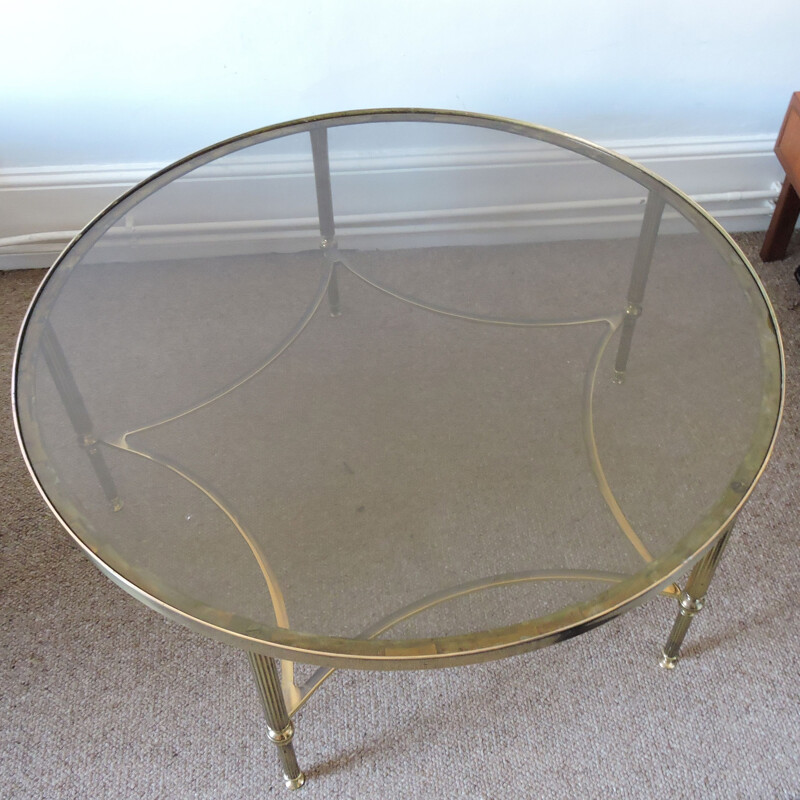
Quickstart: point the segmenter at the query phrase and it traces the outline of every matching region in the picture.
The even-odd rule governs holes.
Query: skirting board
[[[601,238],[637,235],[645,196],[639,187],[588,160],[526,142],[512,148],[438,152],[435,147],[378,154],[333,154],[331,163],[338,234],[342,246],[355,248],[429,246],[454,243],[538,241],[542,238]],[[170,199],[134,210],[114,238],[133,236],[157,258],[274,250],[300,250],[319,245],[310,156],[297,154],[266,162],[244,157],[224,169],[212,164],[183,179]],[[0,170],[0,238],[0,269],[47,267],[75,232],[124,191],[164,165],[142,164],[48,167]],[[784,174],[773,152],[774,134],[758,136],[609,142],[605,144],[661,175],[697,200],[730,231],[765,230]],[[665,230],[681,230],[680,219],[665,215]],[[224,199],[225,219],[218,219],[219,197]],[[428,209],[419,210],[419,197],[427,198]],[[516,197],[513,204],[498,204],[504,197]]]

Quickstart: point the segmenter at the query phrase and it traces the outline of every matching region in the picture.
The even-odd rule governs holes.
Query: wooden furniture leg
[[[782,189],[767,232],[760,254],[764,262],[772,261],[784,258],[792,233],[800,212],[800,198],[797,193],[800,188],[800,92],[795,92],[790,101],[775,147],[775,153],[786,174]]]
[[[796,223],[800,214],[800,198],[787,175],[785,180],[760,253],[762,261],[767,262],[781,259],[785,257],[787,248]]]

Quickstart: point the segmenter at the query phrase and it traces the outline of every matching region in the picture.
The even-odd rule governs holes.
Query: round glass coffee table
[[[753,270],[729,236],[692,201],[646,169],[589,142],[526,123],[454,112],[399,109],[323,116],[265,128],[212,146],[157,173],[113,203],[70,244],[47,275],[24,321],[16,359],[13,396],[19,439],[32,475],[53,512],[100,569],[130,594],[174,620],[247,651],[288,787],[304,782],[293,751],[291,718],[334,668],[416,669],[484,661],[539,648],[587,631],[658,593],[676,597],[679,611],[660,663],[674,667],[690,620],[699,609],[733,522],[770,457],[783,402],[783,354],[772,308]]]

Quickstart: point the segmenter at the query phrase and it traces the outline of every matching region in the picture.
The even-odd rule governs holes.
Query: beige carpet
[[[796,609],[800,576],[797,406],[800,292],[791,274],[800,259],[800,241],[786,261],[764,266],[757,259],[760,234],[738,237],[766,283],[782,325],[788,365],[787,411],[773,462],[746,510],[713,586],[706,612],[694,623],[681,665],[672,675],[657,668],[657,655],[676,609],[661,599],[585,636],[546,650],[484,666],[425,673],[336,673],[297,716],[296,749],[309,780],[302,795],[323,798],[519,798],[647,798],[651,797],[800,798],[800,634]],[[6,395],[0,428],[3,509],[0,566],[3,659],[0,692],[4,723],[0,748],[0,798],[223,798],[285,795],[243,654],[198,637],[160,618],[116,589],[81,555],[51,517],[29,479],[17,451]],[[0,273],[2,381],[7,387],[14,338],[25,307],[42,272]]]

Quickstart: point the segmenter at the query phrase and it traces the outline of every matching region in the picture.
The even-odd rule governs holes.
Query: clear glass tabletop
[[[160,172],[109,207],[66,249],[43,283],[23,327],[14,378],[18,433],[34,477],[57,516],[106,572],[129,591],[164,613],[242,647],[321,664],[412,666],[483,658],[564,638],[669,587],[735,516],[768,459],[780,415],[783,375],[781,348],[770,304],[751,268],[728,236],[689,199],[644,169],[589,143],[540,127],[468,114],[400,110],[333,115],[264,129],[209,148]]]

